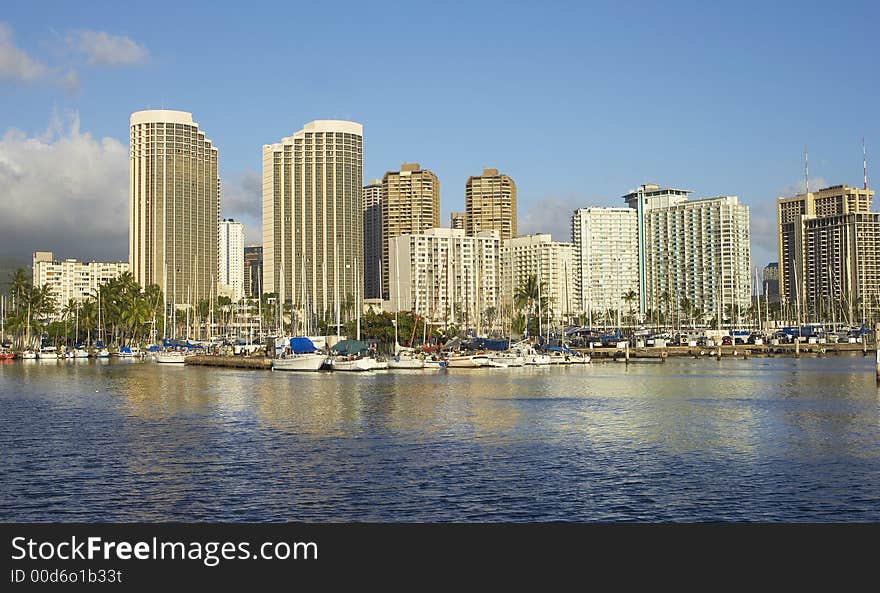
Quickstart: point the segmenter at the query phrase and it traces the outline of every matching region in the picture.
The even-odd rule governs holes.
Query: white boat
[[[489,357],[485,354],[461,355],[463,354],[451,354],[446,358],[447,368],[478,368],[489,365]]]
[[[107,358],[110,356],[109,352],[106,348],[102,348],[95,351],[94,356],[97,358]]]
[[[550,351],[547,355],[550,360],[550,364],[571,364],[570,356],[566,353],[561,351]]]
[[[394,370],[419,369],[425,368],[425,361],[422,359],[415,356],[411,350],[401,350],[393,357],[387,361],[387,368]]]
[[[537,352],[533,350],[525,354],[525,365],[534,366],[543,366],[551,364],[551,359],[549,355],[537,353]]]
[[[72,351],[67,351],[68,358],[83,359],[89,357],[88,351],[82,348],[77,348]]]
[[[40,359],[58,359],[59,355],[56,347],[52,346],[47,346],[39,349],[35,356]]]
[[[509,368],[510,366],[507,362],[499,362],[491,358],[489,358],[487,362],[484,366],[491,368]]]
[[[588,354],[578,353],[580,352],[575,352],[570,355],[569,359],[572,364],[586,364],[590,362],[591,358]]]
[[[369,357],[358,357],[354,358],[346,357],[332,357],[330,363],[332,370],[337,371],[366,371],[375,370],[378,365],[376,359]]]
[[[517,353],[512,351],[504,351],[495,353],[489,356],[490,362],[493,362],[503,364],[509,367],[520,367],[524,365],[525,361],[524,357]]]
[[[25,350],[21,352],[20,358],[23,359],[36,359],[37,355],[34,351],[30,350]]]
[[[121,347],[114,355],[121,358],[134,358],[142,356],[139,348],[135,347]]]
[[[179,351],[166,351],[162,352],[157,352],[154,354],[154,358],[157,363],[166,364],[184,364],[185,362],[186,354]]]
[[[448,362],[444,359],[434,358],[428,358],[423,361],[425,369],[432,369],[436,370],[446,368]]]
[[[286,357],[273,359],[272,366],[272,370],[293,371],[308,371],[312,372],[319,371],[325,362],[327,357],[325,354],[316,352],[314,353],[302,353],[290,355]]]

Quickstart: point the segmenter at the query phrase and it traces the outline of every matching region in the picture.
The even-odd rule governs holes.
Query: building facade
[[[376,178],[363,188],[364,246],[364,299],[370,299],[382,298],[382,286],[382,181]]]
[[[762,293],[768,303],[778,303],[780,299],[779,292],[779,266],[778,262],[770,262],[762,269]]]
[[[530,276],[535,276],[541,285],[547,288],[549,294],[542,294],[542,298],[547,297],[551,312],[542,311],[542,319],[545,323],[549,318],[555,324],[569,319],[575,312],[573,297],[574,251],[572,243],[554,242],[550,234],[530,234],[511,238],[501,242],[501,263],[502,305],[505,310],[513,310],[514,294],[518,287],[523,286]]]
[[[749,209],[734,195],[688,200],[689,191],[660,187],[650,183],[623,197],[637,213],[639,234],[640,313],[645,316],[648,311],[662,311],[666,316],[695,323],[719,317],[742,323],[751,301]]]
[[[132,113],[130,120],[130,206],[129,261],[135,280],[142,286],[157,284],[164,291],[166,303],[193,304],[209,298],[214,289],[218,267],[219,184],[218,171],[218,150],[193,121],[191,113],[168,110],[149,110]]]
[[[575,210],[571,222],[574,261],[572,277],[574,312],[586,315],[588,320],[613,311],[626,311],[630,305],[623,295],[640,294],[638,223],[636,211],[631,208],[609,208],[589,207]]]
[[[804,219],[804,297],[801,308],[806,317],[802,319],[820,322],[832,321],[852,325],[871,324],[880,317],[880,212],[858,212]]]
[[[465,228],[466,216],[466,212],[450,212],[450,228],[464,230]]]
[[[803,320],[811,314],[819,315],[829,307],[826,303],[832,300],[842,303],[847,312],[851,312],[857,298],[871,302],[872,255],[866,251],[874,251],[872,226],[875,215],[870,212],[874,190],[837,185],[777,200],[778,249],[779,255],[779,298],[783,306],[789,307],[789,312]]]
[[[498,314],[500,279],[500,241],[497,231],[484,231],[475,236],[466,236],[462,229],[434,228],[419,234],[404,234],[390,239],[390,311],[413,311],[437,324],[471,327],[478,331],[490,329],[501,320]]]
[[[499,174],[498,170],[486,168],[480,176],[472,176],[467,179],[465,187],[465,232],[470,236],[484,230],[497,230],[503,241],[517,236],[517,214],[516,185],[508,175]]]
[[[259,298],[262,293],[262,246],[254,245],[244,247],[244,276],[245,296],[249,298]]]
[[[343,304],[360,295],[364,257],[362,188],[363,184],[363,129],[360,123],[336,120],[317,120],[306,124],[302,129],[274,144],[263,145],[263,292],[278,293],[280,299],[312,318],[334,319]]]
[[[32,282],[34,286],[49,286],[54,299],[56,315],[59,315],[70,300],[81,301],[96,297],[99,286],[129,271],[129,262],[85,262],[74,259],[55,260],[52,252],[39,252],[33,252],[32,263]]]
[[[244,229],[243,224],[232,219],[225,219],[220,222],[218,233],[219,240],[218,253],[218,294],[228,292],[233,302],[239,302],[245,295],[245,282],[244,273],[245,269],[244,256]]]
[[[433,172],[421,169],[419,163],[403,163],[399,171],[386,172],[382,180],[382,248],[383,252],[382,265],[383,291],[385,295],[390,295],[389,284],[390,274],[388,270],[389,260],[389,239],[405,234],[418,234],[440,226],[440,193],[439,180]]]

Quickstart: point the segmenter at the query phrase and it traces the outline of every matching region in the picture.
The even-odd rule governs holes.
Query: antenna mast
[[[867,177],[866,154],[866,147],[864,137],[863,138],[863,172],[864,178],[863,176],[864,182],[863,189],[866,190],[868,189]]]
[[[805,194],[809,194],[810,191],[809,186],[809,180],[808,157],[808,152],[806,144],[805,147]]]

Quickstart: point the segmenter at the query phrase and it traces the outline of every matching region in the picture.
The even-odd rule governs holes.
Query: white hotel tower
[[[263,145],[263,185],[262,208],[263,232],[263,292],[278,292],[280,300],[293,303],[293,308],[332,320],[347,301],[363,294],[363,269],[364,257],[362,196],[363,180],[363,129],[360,123],[335,120],[315,120],[279,143]]]
[[[211,297],[217,274],[219,204],[218,169],[218,151],[188,112],[168,110],[149,110],[134,112],[130,118],[130,209],[129,262],[134,279],[143,287],[156,283],[164,291],[166,303],[193,304]]]
[[[239,302],[245,295],[244,276],[244,228],[243,224],[232,219],[223,219],[219,225],[219,244],[218,259],[219,263],[218,278],[218,285],[225,291],[229,292],[233,302]]]
[[[490,308],[498,309],[500,284],[500,232],[493,230],[481,231],[473,236],[466,236],[464,229],[434,228],[419,234],[405,234],[389,239],[389,290],[391,311],[413,311],[437,324],[445,323],[485,329],[491,316]]]

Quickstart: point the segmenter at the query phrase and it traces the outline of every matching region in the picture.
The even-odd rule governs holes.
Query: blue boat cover
[[[313,342],[308,337],[294,337],[289,340],[290,347],[293,352],[298,354],[315,352],[317,349]]]

